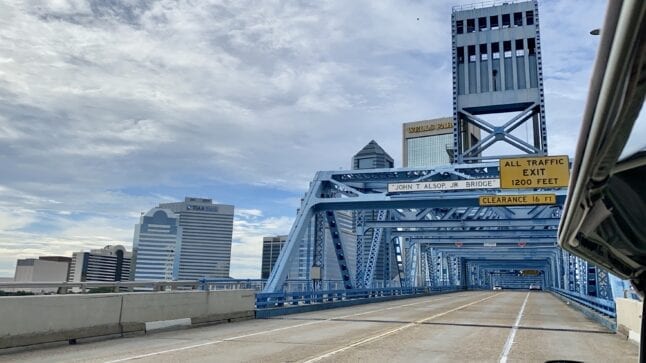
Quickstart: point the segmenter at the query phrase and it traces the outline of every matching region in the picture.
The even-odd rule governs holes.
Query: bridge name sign
[[[469,180],[432,181],[405,183],[388,183],[388,192],[415,192],[434,191],[457,190],[482,189],[496,189],[500,188],[500,179],[473,179]]]

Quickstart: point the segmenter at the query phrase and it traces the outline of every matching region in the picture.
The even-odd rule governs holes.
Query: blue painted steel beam
[[[438,195],[438,193],[421,193],[414,195],[386,195],[374,194],[366,195],[354,198],[317,198],[313,207],[317,210],[368,210],[391,209],[429,208],[450,207],[467,207],[479,204],[479,196],[484,193],[480,192],[462,193],[457,193]],[[564,203],[566,196],[564,191],[556,191],[556,203],[561,206]]]
[[[387,221],[373,221],[365,222],[365,226],[370,227],[395,228],[476,228],[493,227],[497,228],[514,227],[557,227],[561,218],[535,218],[507,219],[499,218],[497,219],[458,220],[403,220],[395,221],[391,220]]]
[[[549,230],[545,229],[538,229],[534,230],[530,229],[502,230],[439,230],[427,231],[418,229],[413,231],[403,231],[395,230],[391,232],[392,236],[416,238],[447,239],[460,239],[470,240],[477,239],[490,241],[514,239],[518,241],[537,239],[542,240],[552,238],[556,243],[556,229]]]
[[[458,242],[465,245],[482,245],[484,241],[504,244],[525,243],[529,246],[534,244],[549,245],[555,242],[553,219],[557,218],[566,193],[561,189],[540,191],[554,193],[557,197],[557,205],[547,207],[478,207],[478,196],[485,194],[496,194],[503,193],[498,189],[490,189],[396,194],[387,192],[388,183],[407,181],[447,181],[468,178],[487,178],[498,177],[498,163],[482,163],[480,164],[452,165],[438,168],[374,169],[367,171],[338,171],[318,172],[304,198],[287,241],[268,280],[265,291],[274,292],[281,291],[291,264],[295,261],[305,232],[312,223],[315,212],[327,213],[334,210],[374,210],[383,209],[393,212],[393,218],[402,220],[419,219],[448,223],[443,225],[436,224],[437,228],[454,228],[454,230],[441,230],[397,231],[398,227],[387,227],[391,237],[397,237],[397,233],[408,236],[414,244],[434,244],[445,245]],[[410,272],[412,267],[397,257],[399,271]],[[493,230],[479,231],[483,225],[475,226],[481,221],[490,222]],[[532,190],[513,191],[519,194],[533,194]],[[413,264],[419,263],[416,258]],[[398,254],[403,246],[399,246]]]
[[[332,239],[333,246],[334,246],[338,264],[343,282],[346,289],[352,289],[353,287],[349,269],[344,250],[342,241],[340,237],[340,232],[337,225],[335,213],[331,211],[326,211],[326,218],[328,226]]]
[[[527,238],[513,237],[497,238],[475,237],[467,237],[453,236],[453,238],[432,238],[432,232],[429,232],[429,235],[406,235],[407,238],[415,239],[417,243],[428,243],[433,244],[437,243],[442,244],[454,244],[458,242],[464,243],[466,245],[472,243],[482,245],[483,242],[494,242],[504,244],[516,244],[525,242],[529,245],[530,243],[538,243],[543,245],[548,244],[555,245],[556,242],[554,238],[549,237],[537,238],[531,238],[531,240]]]

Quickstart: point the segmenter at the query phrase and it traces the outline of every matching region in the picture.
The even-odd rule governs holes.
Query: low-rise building
[[[21,259],[17,260],[16,268],[14,278],[14,282],[64,282],[67,280],[71,258],[63,256],[42,256],[37,259],[35,258]],[[57,288],[20,288],[19,290],[30,291],[36,293],[52,293],[57,291]]]
[[[109,245],[99,249],[94,249],[87,252],[82,251],[73,253],[72,260],[70,266],[68,281],[73,282],[96,281],[114,282],[115,281],[125,281],[129,279],[132,253],[127,251],[125,247],[121,245]]]

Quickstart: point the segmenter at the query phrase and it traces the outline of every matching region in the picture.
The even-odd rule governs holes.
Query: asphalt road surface
[[[0,362],[297,362],[543,362],[551,360],[570,360],[588,362],[637,362],[639,347],[594,322],[548,293],[520,291],[479,291],[416,298],[292,315],[269,319],[247,321],[145,335],[30,350],[0,355]]]

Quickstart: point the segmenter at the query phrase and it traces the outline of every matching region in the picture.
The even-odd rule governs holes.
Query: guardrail
[[[257,291],[262,291],[266,283],[264,279],[236,279],[214,278],[204,278],[196,280],[190,280],[168,281],[158,280],[103,282],[98,281],[70,282],[0,282],[0,290],[9,293],[25,292],[37,294],[53,294],[105,292],[172,291],[179,290],[200,290],[209,291],[230,290],[251,289]],[[297,280],[287,280],[284,287],[286,291],[312,291],[312,281]],[[322,285],[324,290],[337,290],[343,288],[343,282],[339,280],[323,280]]]
[[[256,309],[265,309],[277,307],[283,307],[286,305],[300,305],[315,304],[364,299],[372,299],[385,297],[422,294],[430,292],[456,291],[460,289],[456,287],[438,287],[429,289],[420,287],[402,287],[398,288],[355,289],[347,290],[337,290],[298,292],[256,293]]]
[[[33,292],[35,290],[51,290],[56,289],[55,293],[62,294],[78,291],[82,293],[86,293],[92,289],[107,289],[112,290],[107,292],[113,292],[132,291],[136,288],[141,288],[149,291],[184,290],[199,289],[201,286],[199,281],[193,280],[188,280],[184,281],[128,281],[106,282],[8,282],[0,283],[0,290],[6,290],[10,292],[23,291]]]
[[[614,301],[604,299],[596,297],[590,296],[585,295],[577,292],[573,292],[560,289],[556,288],[550,288],[549,290],[566,298],[576,302],[595,311],[616,319],[616,306]]]

